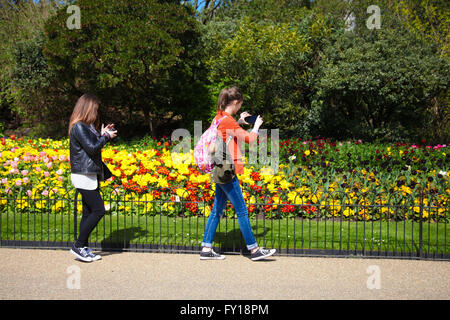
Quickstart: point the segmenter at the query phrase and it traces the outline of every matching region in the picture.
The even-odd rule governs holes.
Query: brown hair
[[[97,128],[99,124],[98,112],[98,108],[100,103],[96,96],[90,93],[86,93],[81,96],[76,103],[72,114],[70,118],[68,132],[69,136],[72,128],[76,123],[81,121],[88,125],[93,123]]]
[[[226,88],[222,89],[219,95],[218,100],[217,110],[224,110],[232,101],[237,100],[238,102],[242,102],[244,100],[243,95],[239,89],[240,88],[234,87],[229,87],[231,88]]]

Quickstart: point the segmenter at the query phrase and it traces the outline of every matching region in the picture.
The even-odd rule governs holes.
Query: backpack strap
[[[229,143],[233,137],[230,135],[229,135],[226,143],[227,147]]]
[[[217,122],[217,124],[220,124],[222,120],[226,118],[228,116],[224,116],[215,122]]]
[[[229,135],[227,140],[226,142],[227,147],[230,141],[231,141],[232,137],[233,136]],[[226,115],[224,116],[218,120],[217,121],[219,125],[220,123],[223,119],[227,118],[228,117]]]
[[[228,117],[226,115],[224,116],[218,120],[216,120],[217,126],[226,118]],[[228,135],[228,138],[226,142],[226,146],[228,146],[229,142],[231,141],[232,137],[231,135]]]

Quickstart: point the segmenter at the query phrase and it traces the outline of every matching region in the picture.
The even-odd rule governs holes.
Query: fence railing
[[[280,254],[289,255],[388,257],[416,259],[435,259],[450,260],[448,199],[442,196],[398,193],[345,193],[333,192],[315,195],[290,192],[278,192],[277,197],[261,195],[257,190],[248,194],[246,200],[251,224],[259,246],[277,248]],[[123,189],[101,193],[105,202],[106,214],[91,235],[89,240],[91,248],[106,250],[160,251],[167,252],[199,252],[204,230],[213,202],[210,192],[197,188],[182,192],[169,189],[155,189],[143,194]],[[0,198],[0,247],[69,248],[76,237],[82,210],[81,195],[74,189],[53,188],[49,193],[37,191],[33,195],[20,190]],[[224,212],[216,233],[213,246],[220,252],[248,254],[231,203]]]

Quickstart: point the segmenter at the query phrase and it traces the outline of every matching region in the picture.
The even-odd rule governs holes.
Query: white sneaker
[[[96,261],[101,259],[103,258],[99,255],[93,253],[92,249],[91,249],[87,247],[82,248],[85,249],[86,252],[89,257],[91,257],[92,261]]]
[[[79,248],[74,245],[73,245],[70,251],[71,253],[77,257],[77,259],[86,262],[91,262],[93,261],[91,256],[89,256],[85,249],[86,248]]]
[[[251,260],[255,261],[267,258],[268,257],[273,255],[276,251],[276,249],[264,249],[263,247],[259,247],[257,251],[251,254]]]
[[[213,249],[209,250],[211,251],[201,251],[200,256],[200,260],[222,260],[226,258],[224,257],[226,256],[215,253]]]

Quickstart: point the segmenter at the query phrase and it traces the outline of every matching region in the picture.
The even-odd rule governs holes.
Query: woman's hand
[[[113,128],[113,124],[108,124],[105,128],[103,123],[102,122],[101,133],[101,135],[104,135],[106,131],[108,131],[112,129]]]
[[[242,112],[240,115],[240,119],[238,120],[238,124],[248,124],[245,120],[244,118],[252,115],[247,112]]]
[[[263,121],[262,117],[259,114],[255,122],[254,127],[255,128],[260,129],[258,128],[262,125]]]
[[[114,130],[114,124],[109,124],[105,127],[104,128],[104,124],[102,124],[101,133],[103,136],[106,132],[110,137],[110,139],[112,139],[117,136],[117,130]]]

